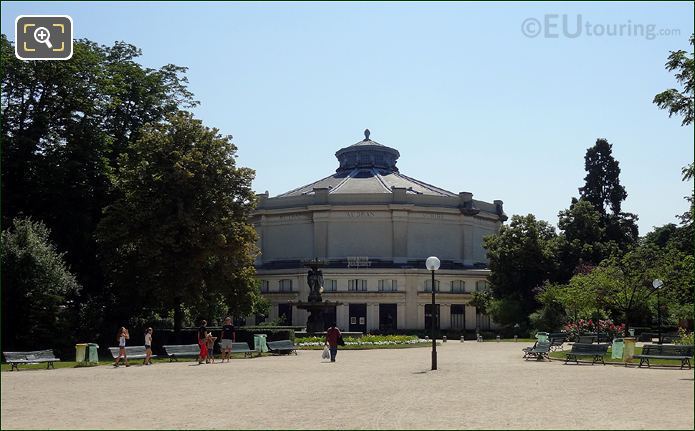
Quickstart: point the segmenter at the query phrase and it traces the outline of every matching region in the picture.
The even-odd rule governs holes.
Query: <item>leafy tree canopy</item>
[[[104,264],[117,296],[115,306],[125,315],[137,312],[128,305],[149,306],[180,310],[182,305],[194,305],[202,297],[220,295],[225,299],[233,314],[241,315],[253,312],[255,301],[260,294],[256,285],[254,267],[256,232],[248,222],[256,198],[250,186],[254,173],[251,169],[235,166],[236,149],[229,136],[220,136],[218,130],[205,127],[189,113],[180,112],[168,117],[167,121],[146,126],[128,154],[121,155],[115,184],[121,198],[106,208],[105,215],[98,228],[98,238]]]
[[[693,93],[695,90],[695,82],[694,78],[695,68],[695,55],[691,52],[690,54],[683,50],[671,51],[665,66],[668,71],[675,72],[676,80],[681,87],[681,91],[675,88],[668,89],[658,94],[654,97],[653,101],[659,108],[668,110],[670,118],[673,114],[683,116],[682,125],[684,126],[692,124],[693,120],[693,110],[694,106]],[[689,41],[691,46],[695,46],[695,34],[692,34]]]
[[[2,310],[3,318],[2,333],[3,349],[35,350],[37,346],[48,346],[52,348],[61,348],[65,345],[56,345],[56,341],[61,342],[59,335],[74,328],[71,316],[74,311],[74,299],[80,287],[64,262],[63,254],[59,253],[50,239],[50,232],[43,223],[26,218],[16,218],[10,228],[4,230],[1,235],[0,264],[2,268],[2,287],[3,291]]]

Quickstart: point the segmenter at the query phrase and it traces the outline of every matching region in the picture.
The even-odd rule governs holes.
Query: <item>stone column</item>
[[[398,303],[397,304],[397,329],[407,329],[406,318],[406,307],[405,302],[400,302]]]
[[[269,314],[268,318],[271,320],[276,320],[279,318],[278,311],[278,304],[277,302],[273,302],[271,301],[270,307]]]
[[[313,257],[320,258],[324,258],[328,257],[327,242],[327,232],[329,215],[328,211],[314,211],[313,214],[314,236],[314,245],[313,249],[314,253]]]
[[[440,322],[440,329],[444,330],[445,329],[451,329],[451,304],[440,304],[439,309],[440,314],[439,318]]]
[[[379,314],[378,303],[367,303],[367,331],[370,331],[379,329]]]
[[[349,331],[349,309],[348,304],[343,304],[336,306],[336,318],[338,327],[343,331]]]
[[[425,329],[425,304],[418,304],[417,309],[417,325],[414,327],[417,329]]]
[[[474,331],[476,328],[476,308],[472,306],[466,305],[465,308],[465,329],[469,331]]]

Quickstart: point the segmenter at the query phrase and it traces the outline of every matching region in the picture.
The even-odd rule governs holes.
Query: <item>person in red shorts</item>
[[[331,362],[335,362],[335,360],[337,353],[338,345],[338,341],[341,336],[340,330],[336,327],[336,323],[334,321],[326,332],[326,339],[325,343],[329,346]]]
[[[206,342],[207,336],[207,327],[206,329],[207,321],[202,319],[201,325],[198,330],[198,342],[200,349],[200,353],[198,359],[199,364],[205,363],[208,355]]]

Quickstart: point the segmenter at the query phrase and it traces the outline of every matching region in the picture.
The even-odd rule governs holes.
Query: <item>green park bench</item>
[[[126,353],[127,359],[144,359],[146,356],[146,351],[144,346],[125,346]],[[108,347],[109,351],[114,359],[118,358],[119,354],[119,347]],[[152,355],[151,358],[156,358],[158,355]]]
[[[607,352],[608,344],[588,344],[576,343],[572,345],[571,351],[567,353],[565,363],[566,365],[568,361],[574,360],[575,363],[578,364],[578,357],[592,357],[592,365],[600,361],[604,366],[605,364],[603,357]]]
[[[18,364],[33,364],[47,362],[47,369],[54,368],[54,362],[58,362],[61,360],[55,356],[53,350],[38,350],[40,351],[18,352],[3,352],[7,363],[11,364],[11,371],[16,369],[18,372]]]
[[[681,360],[681,370],[687,365],[689,370],[691,367],[691,363],[690,361],[693,355],[694,346],[689,345],[644,345],[641,354],[632,356],[640,359],[639,368],[645,363],[650,367],[649,359],[677,360]]]
[[[198,357],[200,354],[200,346],[197,344],[189,344],[185,345],[164,345],[163,347],[166,353],[170,360],[170,362],[175,361],[182,357]]]
[[[291,340],[280,340],[276,341],[268,341],[267,345],[270,352],[276,354],[290,354],[292,353],[297,354],[294,344]]]

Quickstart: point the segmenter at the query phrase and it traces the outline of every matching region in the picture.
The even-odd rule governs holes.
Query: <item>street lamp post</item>
[[[435,293],[436,289],[435,284],[435,271],[439,269],[440,265],[440,260],[434,256],[429,256],[426,261],[426,268],[431,271],[431,289],[432,293],[431,314],[431,324],[430,333],[432,341],[432,359],[431,370],[437,370],[437,356],[436,347],[435,324],[437,315],[435,299]]]
[[[663,344],[662,333],[661,311],[660,296],[660,291],[663,286],[663,281],[659,279],[654,279],[652,285],[657,293],[657,304],[658,326],[658,334],[659,344]]]

